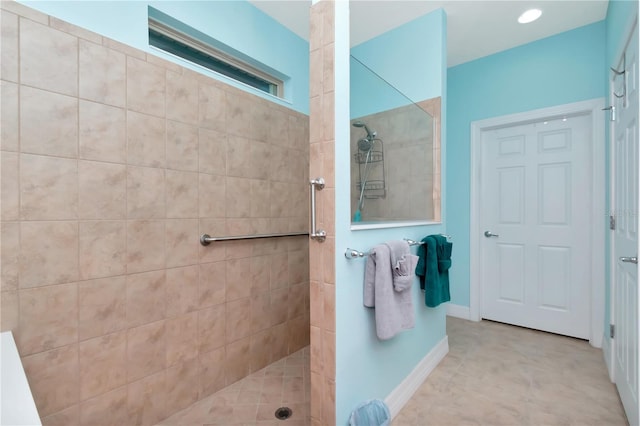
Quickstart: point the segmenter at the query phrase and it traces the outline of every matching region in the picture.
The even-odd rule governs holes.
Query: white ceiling
[[[351,38],[351,45],[356,45],[423,15],[439,8],[444,8],[447,15],[448,66],[453,66],[601,20],[605,18],[609,0],[509,0],[497,1],[475,0],[430,0],[426,1],[384,0],[352,0],[350,4]],[[309,6],[311,2],[307,0],[254,0],[250,2],[303,38],[308,41]],[[533,7],[541,9],[544,13],[539,20],[527,25],[517,24],[517,18],[522,12]]]

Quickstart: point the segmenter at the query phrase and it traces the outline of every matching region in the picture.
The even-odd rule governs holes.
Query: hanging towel
[[[419,258],[409,253],[408,246],[405,254],[396,258],[396,268],[392,268],[392,251],[389,247],[400,248],[399,243],[392,242],[378,245],[370,251],[365,267],[364,296],[364,306],[375,308],[376,332],[379,339],[386,340],[391,338],[404,329],[414,328],[415,322],[410,283],[413,281],[415,266]],[[395,281],[397,288],[393,287]]]
[[[390,425],[391,419],[390,411],[384,401],[377,399],[370,400],[363,403],[358,406],[352,411],[349,422],[349,426],[386,426]]]
[[[423,244],[418,249],[418,255],[419,259],[415,273],[419,277],[421,289],[425,290],[425,305],[431,307],[435,307],[442,303],[450,301],[449,279],[449,275],[448,271],[451,266],[452,243],[448,242],[445,236],[439,235],[431,235],[426,237],[422,240]]]

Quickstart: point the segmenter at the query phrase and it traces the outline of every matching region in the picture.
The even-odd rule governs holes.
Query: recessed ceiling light
[[[536,20],[541,16],[542,12],[540,9],[530,9],[522,13],[518,19],[518,22],[522,24],[526,24],[532,22]]]

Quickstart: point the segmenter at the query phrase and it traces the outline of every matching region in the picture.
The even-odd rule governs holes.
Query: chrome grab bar
[[[316,229],[316,191],[322,190],[325,186],[325,182],[322,177],[318,177],[309,181],[310,187],[310,201],[311,231],[309,234],[310,238],[318,241],[319,242],[324,242],[326,238],[326,233],[324,230],[320,230]]]
[[[298,236],[309,235],[308,232],[299,232],[295,233],[261,234],[252,235],[240,236],[216,237],[212,237],[207,234],[203,234],[200,238],[200,243],[204,246],[206,246],[213,242],[220,241],[224,241],[243,240],[250,239],[273,238],[283,237]]]
[[[620,261],[628,263],[632,263],[637,264],[638,262],[638,261],[637,257],[619,257]]]

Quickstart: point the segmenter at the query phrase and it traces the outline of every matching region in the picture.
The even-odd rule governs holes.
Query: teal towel
[[[419,260],[416,269],[416,275],[419,277],[421,289],[425,290],[425,305],[431,307],[435,307],[442,303],[450,301],[449,276],[448,271],[451,266],[452,243],[448,242],[445,236],[439,235],[431,235],[424,238],[418,249]]]

